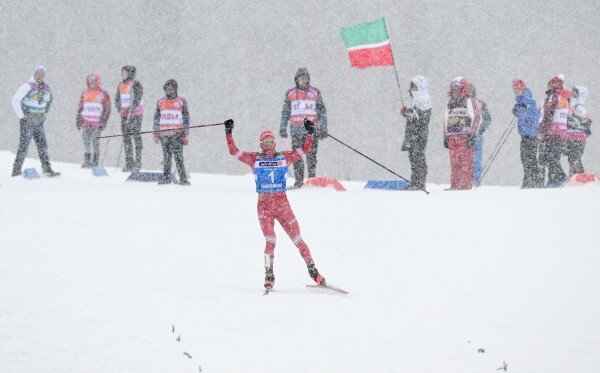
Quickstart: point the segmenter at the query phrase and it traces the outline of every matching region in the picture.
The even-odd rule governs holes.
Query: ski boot
[[[167,185],[172,183],[171,178],[165,177],[163,177],[158,183],[158,185]]]
[[[90,168],[92,167],[91,158],[91,153],[84,153],[84,162],[81,167],[84,168]]]
[[[266,291],[270,291],[272,289],[274,285],[275,279],[272,267],[266,267],[265,270],[265,280],[264,286],[266,290]]]
[[[326,281],[324,277],[319,273],[313,261],[307,263],[307,266],[310,277],[314,280],[316,284],[322,286],[327,286]]]
[[[46,176],[51,177],[55,177],[60,176],[60,172],[57,172],[50,169],[51,170],[44,170],[43,172]]]

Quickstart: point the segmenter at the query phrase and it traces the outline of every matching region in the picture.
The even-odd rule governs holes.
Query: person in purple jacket
[[[539,115],[536,102],[533,98],[530,90],[522,79],[515,79],[513,82],[513,90],[516,102],[512,112],[516,116],[519,135],[521,136],[521,143],[520,147],[521,153],[521,160],[524,171],[524,175],[522,184],[522,188],[538,188],[543,187],[544,182],[542,173],[539,166],[537,155],[538,151]]]

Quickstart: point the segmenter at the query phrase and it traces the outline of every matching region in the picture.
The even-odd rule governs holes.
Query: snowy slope
[[[600,372],[600,257],[597,212],[600,207],[600,187],[592,186],[555,190],[526,190],[486,187],[470,192],[442,192],[443,187],[431,185],[432,193],[364,191],[361,183],[344,183],[350,190],[344,194],[328,190],[297,190],[288,194],[319,269],[330,281],[350,291],[349,297],[313,292],[304,286],[310,282],[298,252],[279,227],[275,262],[276,292],[262,297],[263,241],[256,218],[252,177],[193,174],[191,188],[124,182],[126,175],[109,168],[109,178],[96,178],[76,165],[54,164],[64,176],[31,181],[9,177],[13,154],[0,151],[0,372],[199,372],[268,372],[494,372],[506,362],[509,372]],[[28,160],[26,165],[39,167],[38,160]]]

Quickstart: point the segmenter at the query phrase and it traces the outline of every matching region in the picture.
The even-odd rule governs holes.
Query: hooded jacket
[[[403,151],[407,151],[411,149],[416,150],[424,150],[426,146],[428,137],[428,128],[431,116],[431,102],[428,90],[428,81],[425,76],[421,75],[414,77],[411,81],[418,89],[409,91],[412,98],[412,106],[401,114],[406,118],[406,126],[405,137],[401,149]]]
[[[515,106],[513,109],[513,113],[517,118],[518,133],[522,136],[537,136],[539,131],[539,115],[536,102],[533,98],[529,88],[526,88],[521,95],[515,97]]]
[[[128,75],[119,85],[115,97],[115,105],[120,114],[123,119],[129,115],[133,116],[143,116],[143,88],[140,82],[135,79],[136,68],[132,66],[124,66],[122,70],[126,71]],[[121,96],[130,98],[130,105],[126,107],[121,101]]]
[[[305,68],[300,68],[295,75],[295,87],[290,89],[286,92],[280,120],[280,131],[286,131],[289,122],[292,135],[304,135],[306,132],[303,123],[304,116],[310,119],[314,122],[317,132],[327,132],[327,115],[325,105],[320,91],[316,88],[310,85],[310,76],[308,72]],[[299,76],[306,76],[308,80],[306,87],[301,87],[298,83]],[[307,107],[307,103],[310,106],[313,101],[315,103],[313,107]]]
[[[592,119],[587,111],[586,106],[589,95],[587,87],[577,86],[573,88],[578,92],[577,98],[572,97],[570,101],[570,113],[567,125],[567,130],[566,139],[569,141],[586,141],[586,138],[592,134],[590,128],[592,123]]]

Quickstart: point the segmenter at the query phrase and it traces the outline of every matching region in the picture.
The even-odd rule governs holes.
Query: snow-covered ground
[[[600,206],[600,187],[594,185],[553,190],[521,190],[515,187],[487,187],[465,192],[443,192],[443,186],[430,185],[431,193],[362,190],[363,183],[343,181],[349,192],[315,189],[289,191],[289,198],[319,269],[329,281],[351,292],[349,296],[316,292],[304,287],[311,282],[299,254],[279,227],[275,262],[276,292],[262,296],[264,242],[257,221],[252,177],[193,174],[191,187],[124,182],[127,175],[109,168],[110,177],[95,177],[77,165],[53,164],[63,174],[60,178],[33,180],[9,177],[13,154],[0,151],[0,372],[191,372],[278,372],[496,372],[506,362],[508,372],[546,373],[557,372],[593,373],[600,371],[600,251],[598,213]],[[25,165],[39,167],[38,160],[28,160]]]

